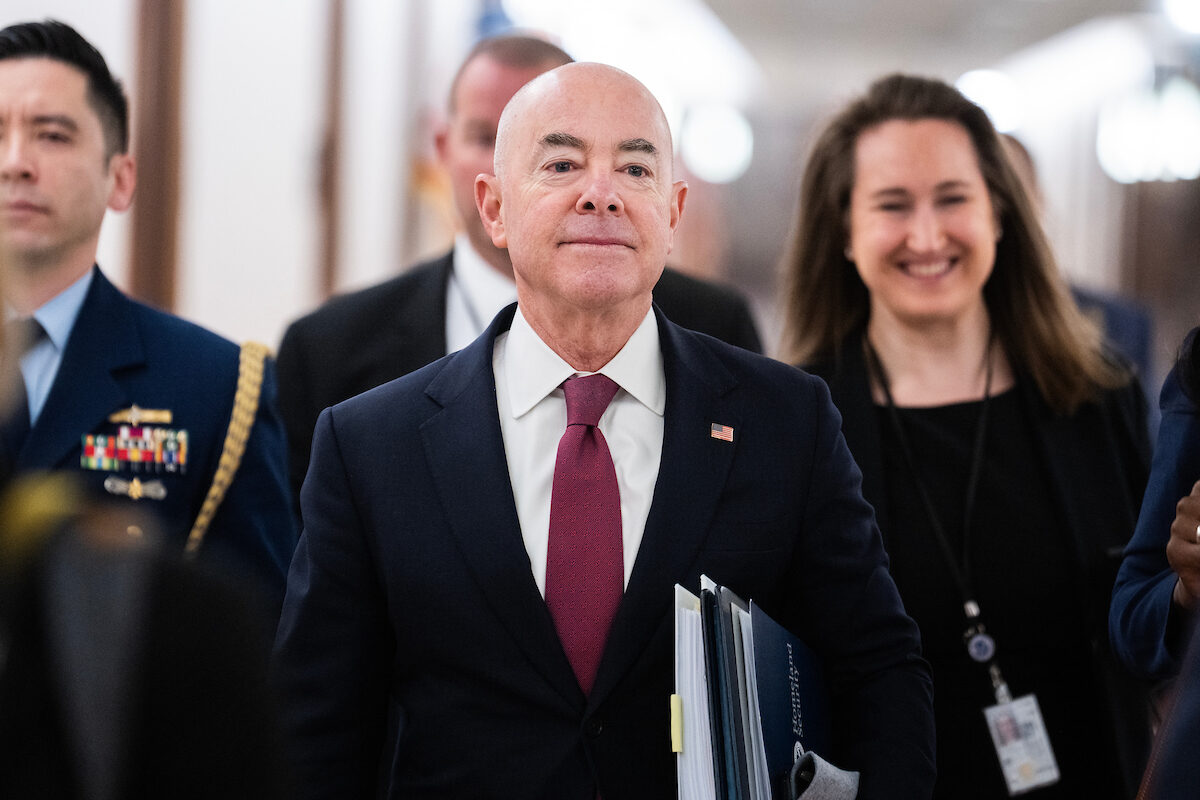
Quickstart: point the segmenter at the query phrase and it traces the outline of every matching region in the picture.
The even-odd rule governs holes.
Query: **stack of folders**
[[[816,655],[799,639],[773,620],[752,601],[748,605],[728,589],[703,576],[700,598],[677,584],[675,588],[675,694],[671,698],[672,746],[678,757],[679,800],[778,800],[792,797],[792,769],[807,751],[828,754],[831,736],[827,690]]]

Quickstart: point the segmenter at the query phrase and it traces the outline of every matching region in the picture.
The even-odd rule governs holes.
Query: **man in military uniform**
[[[258,348],[238,346],[200,327],[131,300],[114,287],[95,264],[98,241],[105,210],[123,211],[131,205],[136,181],[135,163],[128,151],[128,102],[100,53],[68,25],[51,21],[13,25],[0,31],[0,262],[5,268],[8,325],[22,325],[21,388],[0,434],[0,461],[8,474],[36,470],[77,470],[92,490],[154,511],[172,545],[221,562],[252,578],[277,605],[297,535],[289,509],[284,431],[276,411],[273,367]]]

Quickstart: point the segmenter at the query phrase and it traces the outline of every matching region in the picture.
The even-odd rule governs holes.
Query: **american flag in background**
[[[714,423],[711,426],[711,437],[729,442],[733,441],[734,428]]]

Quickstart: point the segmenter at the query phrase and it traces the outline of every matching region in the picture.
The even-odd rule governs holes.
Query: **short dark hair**
[[[503,65],[516,68],[532,68],[542,66],[553,68],[575,61],[565,50],[542,38],[532,35],[511,33],[484,38],[478,41],[464,58],[451,83],[448,100],[448,109],[452,115],[455,110],[457,89],[466,68],[478,58],[486,56]]]
[[[49,19],[43,22],[31,22],[15,24],[0,30],[0,59],[47,58],[62,62],[81,70],[87,78],[87,95],[89,103],[98,116],[105,134],[106,156],[128,152],[128,102],[121,84],[112,74],[100,52],[71,26],[56,20]]]

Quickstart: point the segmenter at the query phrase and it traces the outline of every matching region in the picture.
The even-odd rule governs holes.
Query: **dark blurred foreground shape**
[[[86,504],[73,477],[42,475],[21,479],[4,490],[0,516],[0,798],[281,798],[285,796],[276,729],[276,713],[267,680],[267,621],[242,589],[193,562],[185,562],[160,550],[149,520],[132,518],[127,510]],[[145,536],[129,536],[129,527],[141,528]]]

